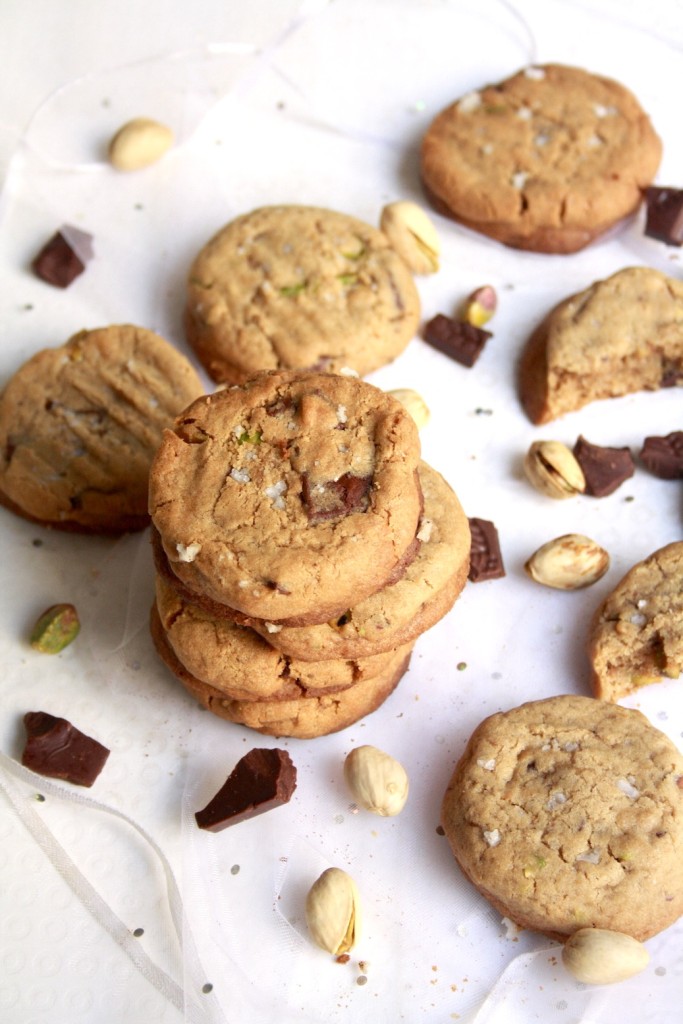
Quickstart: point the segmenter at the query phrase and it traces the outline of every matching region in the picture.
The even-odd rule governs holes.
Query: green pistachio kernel
[[[347,273],[338,275],[338,279],[342,285],[347,286],[352,286],[358,282],[358,275],[354,273]]]
[[[80,630],[80,623],[76,609],[72,604],[63,603],[51,606],[40,616],[34,626],[30,636],[31,647],[39,652],[49,654],[57,654],[74,641]]]
[[[240,445],[247,443],[257,445],[261,443],[262,437],[262,431],[257,429],[251,434],[245,430],[237,437],[237,443]]]
[[[279,290],[280,294],[286,297],[295,297],[307,288],[308,283],[307,281],[303,281],[296,284],[281,287]]]
[[[347,259],[352,261],[356,261],[360,260],[364,256],[366,251],[364,246],[361,245],[361,248],[356,252],[342,252],[342,255]]]

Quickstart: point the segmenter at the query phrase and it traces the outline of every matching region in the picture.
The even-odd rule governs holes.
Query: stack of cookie
[[[469,525],[456,496],[441,476],[421,461],[417,427],[401,404],[375,387],[352,376],[292,371],[267,373],[192,403],[163,438],[150,474],[150,499],[157,578],[157,599],[152,610],[152,635],[161,658],[192,694],[215,714],[269,734],[311,737],[342,729],[377,708],[391,693],[406,670],[415,639],[450,609],[466,582],[469,560]]]

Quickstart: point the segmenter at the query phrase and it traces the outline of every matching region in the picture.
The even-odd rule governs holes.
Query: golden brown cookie
[[[265,734],[303,738],[314,738],[344,729],[376,710],[389,697],[408,668],[413,645],[406,645],[395,652],[387,665],[378,675],[365,678],[340,692],[316,694],[312,692],[292,699],[238,701],[228,698],[219,690],[199,681],[181,664],[168,643],[155,606],[151,615],[151,633],[158,654],[173,674],[202,705],[217,716]]]
[[[78,333],[62,346],[38,352],[18,369],[0,395],[0,502],[23,517],[48,526],[94,533],[118,533],[148,526],[147,499],[149,467],[164,430],[184,407],[204,392],[200,379],[185,357],[157,334],[136,326],[116,325]]]
[[[683,757],[671,741],[637,711],[587,697],[559,696],[528,703],[488,718],[477,727],[456,767],[443,800],[442,823],[454,855],[464,873],[497,910],[523,928],[535,930],[562,941],[581,927],[594,927],[624,932],[642,941],[672,924],[683,912]]]
[[[647,558],[633,566],[597,609],[589,631],[589,656],[593,672],[593,687],[595,696],[612,702],[640,688],[667,678],[678,678],[683,670],[683,542],[675,542],[656,551]]]
[[[225,697],[238,701],[295,699],[302,696],[341,691],[368,677],[375,676],[391,664],[393,652],[352,660],[333,659],[322,662],[292,658],[276,650],[252,629],[225,618],[217,618],[183,599],[175,588],[158,575],[156,581],[156,607],[168,643],[185,669],[199,681],[219,690]]]
[[[424,501],[424,509],[417,535],[420,541],[417,555],[400,578],[346,611],[342,616],[327,623],[305,627],[282,627],[255,618],[251,624],[270,644],[291,657],[306,660],[365,658],[415,640],[444,616],[452,607],[467,581],[471,535],[467,518],[454,492],[440,474],[421,461],[419,475]]]
[[[467,226],[513,247],[548,253],[570,253],[581,249],[639,207],[643,189],[652,182],[661,158],[661,143],[635,96],[620,83],[575,67],[550,64],[526,68],[496,85],[488,85],[459,99],[440,113],[428,128],[422,143],[421,160],[423,181],[438,206]]]
[[[631,267],[622,270],[563,301],[554,308],[529,338],[521,358],[519,369],[519,392],[523,407],[533,423],[543,424],[596,400],[617,397],[641,390],[656,390],[683,382],[683,282],[647,267]]]
[[[338,372],[347,367],[363,376],[396,358],[416,333],[420,312],[419,298],[410,271],[380,231],[348,215],[321,208],[292,205],[259,208],[230,222],[200,251],[191,268],[187,288],[186,329],[188,341],[211,377],[218,382],[241,382],[260,370],[315,369]]]
[[[423,502],[417,476],[420,448],[416,425],[400,403],[375,387],[352,377],[292,372],[265,374],[194,402],[165,434],[150,474],[150,512],[173,573],[193,592],[248,615],[293,626],[327,621],[387,583],[413,549]]]

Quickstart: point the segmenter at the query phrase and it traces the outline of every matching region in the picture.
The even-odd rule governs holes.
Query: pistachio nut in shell
[[[402,258],[414,274],[434,274],[439,268],[440,242],[438,234],[432,222],[423,209],[412,201],[402,200],[387,204],[382,211],[380,221],[380,228],[387,237],[392,247]]]
[[[357,804],[368,810],[383,816],[395,816],[402,810],[408,797],[409,781],[405,769],[394,757],[371,745],[363,745],[353,749],[347,756],[344,763],[344,773],[347,784]]]
[[[124,124],[111,139],[108,150],[109,161],[117,170],[126,172],[140,170],[158,161],[174,143],[174,136],[172,130],[164,124],[145,117],[138,117]]]
[[[42,613],[33,626],[29,640],[30,644],[33,649],[42,653],[53,654],[58,654],[74,641],[80,630],[80,622],[77,611],[74,605],[70,603],[62,603],[51,606]]]
[[[320,875],[307,894],[305,908],[305,913],[308,929],[313,939],[318,946],[336,956],[349,952],[354,945],[360,929],[360,902],[358,890],[351,876],[341,869],[334,867],[327,869]]]
[[[479,328],[483,327],[493,316],[497,307],[497,295],[492,285],[484,285],[474,290],[465,301],[462,308],[460,318],[467,323]]]
[[[610,984],[628,979],[646,968],[649,962],[649,953],[643,944],[628,934],[605,929],[583,928],[572,934],[563,947],[562,958],[564,966],[578,981],[588,984]]]
[[[524,566],[525,572],[536,582],[556,589],[573,590],[589,586],[596,582],[605,574],[609,567],[609,555],[603,548],[590,538],[579,534],[566,534],[550,541],[540,547],[527,561]]]
[[[419,393],[413,389],[403,388],[399,388],[388,391],[388,393],[403,405],[406,410],[411,416],[419,429],[425,426],[428,422],[431,416],[430,411],[425,401]]]
[[[564,499],[585,491],[586,483],[581,466],[571,450],[561,442],[541,440],[532,444],[526,454],[523,465],[526,477],[535,489],[551,498]]]

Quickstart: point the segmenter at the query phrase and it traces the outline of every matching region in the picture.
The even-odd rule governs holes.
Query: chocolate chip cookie
[[[471,536],[467,519],[455,494],[443,477],[422,461],[418,470],[424,501],[424,509],[417,534],[420,544],[417,555],[398,580],[350,608],[336,619],[319,625],[299,627],[283,627],[261,620],[252,620],[251,624],[272,646],[294,658],[306,660],[365,658],[415,640],[448,612],[461,592],[467,580]]]
[[[546,423],[593,401],[645,390],[651,391],[683,382],[683,282],[647,267],[629,267],[560,302],[533,332],[523,351],[519,368],[519,395],[527,415],[536,424]]]
[[[150,512],[172,571],[189,590],[244,614],[289,626],[326,622],[382,587],[414,557],[422,500],[417,473],[421,446],[414,421],[398,401],[366,382],[350,377],[292,371],[264,374],[194,402],[165,434],[150,472]]]
[[[683,670],[683,542],[675,542],[656,551],[647,558],[633,566],[596,610],[589,632],[589,655],[593,672],[593,685],[595,696],[612,702],[640,688],[667,678],[678,678]]]
[[[148,526],[147,499],[149,467],[164,430],[185,406],[204,392],[201,381],[186,358],[161,337],[144,328],[128,325],[115,325],[78,333],[62,346],[38,352],[18,369],[0,395],[0,502],[15,513],[42,525],[93,533],[119,533]]]
[[[550,253],[568,253],[580,250],[637,209],[659,166],[662,147],[649,119],[632,93],[620,83],[575,67],[549,64],[525,68],[506,80],[469,93],[445,109],[433,120],[422,141],[421,162],[423,181],[439,207],[470,228],[515,248]]]
[[[536,930],[561,941],[583,926],[610,929],[644,940],[675,922],[683,912],[683,757],[670,740],[637,711],[587,697],[559,696],[522,705],[484,720],[474,732],[448,786],[442,806],[442,823],[455,857],[464,873],[499,912],[523,928]]]
[[[189,272],[185,322],[188,341],[208,373],[217,382],[242,382],[257,371],[277,369],[321,369],[336,373],[348,367],[362,376],[393,360],[404,349],[417,330],[420,312],[419,298],[410,270],[380,231],[351,216],[322,208],[292,205],[263,207],[238,217],[215,235],[196,257]]]

